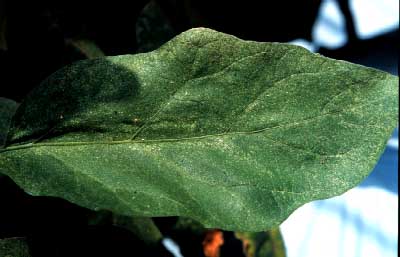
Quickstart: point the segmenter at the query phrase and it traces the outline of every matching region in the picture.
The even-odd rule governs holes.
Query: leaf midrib
[[[264,132],[268,130],[287,127],[301,124],[320,118],[330,115],[337,115],[341,113],[339,110],[335,112],[329,112],[319,115],[311,117],[295,122],[290,122],[288,123],[270,127],[266,127],[261,129],[249,131],[241,131],[220,133],[198,136],[188,137],[174,138],[152,139],[146,139],[134,140],[130,139],[120,140],[110,141],[112,140],[96,141],[79,141],[57,142],[30,143],[9,146],[4,148],[5,149],[0,149],[0,153],[15,150],[19,150],[28,148],[48,146],[72,146],[110,144],[131,144],[140,143],[142,144],[147,143],[170,142],[198,140],[209,138],[222,136],[237,135],[243,135],[256,134]]]

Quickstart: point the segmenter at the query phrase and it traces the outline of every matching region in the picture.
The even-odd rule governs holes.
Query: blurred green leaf
[[[28,246],[25,238],[7,238],[5,239],[0,239],[0,257],[30,257],[29,248]]]
[[[92,41],[85,39],[69,39],[65,41],[67,44],[72,46],[75,48],[82,54],[87,58],[90,59],[101,57],[105,56],[104,55],[103,51]]]
[[[174,30],[171,26],[168,19],[164,14],[159,5],[154,1],[150,1],[143,9],[138,17],[136,24],[136,30],[137,52],[148,52],[156,49],[169,40],[176,34]]]
[[[246,232],[236,232],[235,234],[238,239],[242,240],[243,244],[244,252],[246,257],[286,257],[284,243],[279,228],[263,232],[252,233]]]
[[[161,233],[157,227],[154,223],[151,218],[143,217],[132,217],[117,215],[116,214],[113,218],[115,225],[125,228],[134,233],[141,240],[148,245],[156,245],[160,243],[163,237]]]

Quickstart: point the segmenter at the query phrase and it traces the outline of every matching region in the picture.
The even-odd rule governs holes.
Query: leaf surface
[[[190,217],[209,227],[243,231],[261,231],[277,226],[297,208],[307,202],[339,195],[361,182],[373,168],[396,124],[398,109],[398,78],[377,70],[312,54],[301,47],[285,44],[244,41],[232,36],[207,29],[200,28],[190,30],[176,37],[157,50],[146,54],[118,56],[82,61],[62,69],[51,76],[30,94],[20,106],[14,118],[6,149],[0,153],[0,169],[31,194],[56,196],[95,210],[106,209],[126,216],[183,216]]]

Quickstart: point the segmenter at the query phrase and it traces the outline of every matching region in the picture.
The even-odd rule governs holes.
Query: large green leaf
[[[107,209],[123,215],[142,216],[186,216],[196,219],[206,226],[238,231],[261,231],[278,225],[293,211],[306,202],[338,195],[355,186],[366,177],[374,166],[396,124],[398,109],[398,78],[380,71],[341,61],[332,60],[288,44],[248,42],[225,34],[201,28],[183,33],[153,52],[143,54],[119,56],[83,61],[58,71],[45,81],[25,99],[15,114],[7,148],[0,153],[0,169],[31,194],[57,196],[94,210]]]

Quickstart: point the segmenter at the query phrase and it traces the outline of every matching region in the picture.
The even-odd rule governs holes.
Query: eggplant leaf
[[[199,27],[182,33],[155,51],[143,54],[118,56],[82,61],[60,70],[48,78],[26,98],[15,114],[7,145],[0,153],[0,170],[31,194],[61,197],[82,206],[96,210],[109,210],[126,216],[189,216],[208,227],[242,231],[262,231],[277,226],[297,208],[307,202],[339,195],[361,182],[373,168],[396,124],[398,112],[398,77],[377,70],[313,54],[300,47],[287,44],[244,41],[232,36]]]

